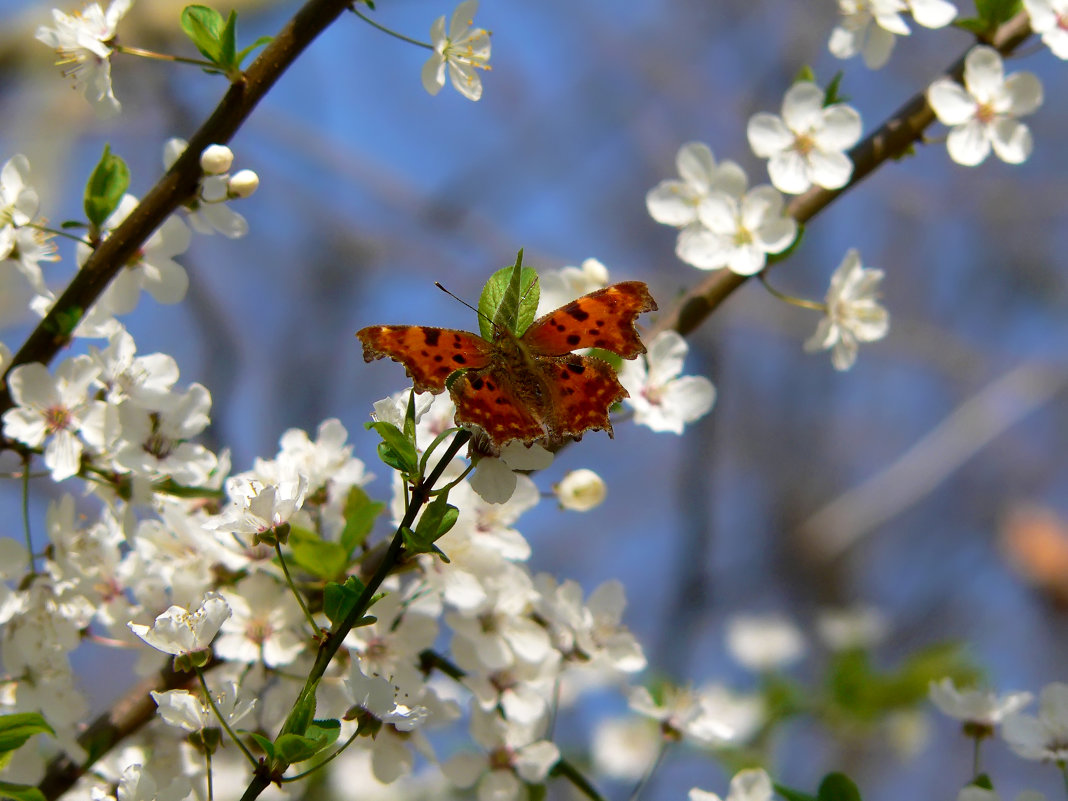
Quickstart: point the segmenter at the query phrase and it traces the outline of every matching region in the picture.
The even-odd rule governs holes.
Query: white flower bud
[[[244,169],[231,176],[228,183],[229,193],[231,197],[242,198],[248,197],[254,193],[258,187],[259,183],[258,175],[253,171],[248,169]]]
[[[209,145],[201,154],[200,159],[200,166],[205,173],[211,175],[217,175],[222,174],[228,171],[233,163],[234,155],[230,148],[224,145],[216,145]]]
[[[579,469],[568,472],[558,484],[554,485],[554,489],[561,507],[575,511],[589,511],[602,503],[606,496],[606,486],[602,478],[596,473],[588,469]]]

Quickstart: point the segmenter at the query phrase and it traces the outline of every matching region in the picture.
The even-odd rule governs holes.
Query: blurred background
[[[1065,601],[1068,597],[1068,314],[1068,148],[1068,70],[1033,39],[1006,68],[1034,70],[1045,84],[1046,104],[1028,121],[1037,144],[1026,165],[955,166],[939,142],[882,168],[812,221],[799,251],[771,277],[780,290],[820,300],[846,250],[858,247],[866,265],[885,270],[884,299],[893,320],[888,339],[862,349],[854,370],[839,375],[826,354],[805,355],[800,346],[817,325],[817,314],[783,304],[750,281],[691,337],[687,372],[709,375],[719,390],[715,411],[678,438],[625,423],[566,449],[537,481],[545,491],[571,468],[591,467],[609,482],[608,502],[582,517],[546,503],[519,522],[535,549],[531,567],[580,581],[587,590],[618,576],[632,599],[626,615],[658,675],[751,689],[757,680],[727,656],[725,623],[738,613],[779,612],[794,620],[811,640],[809,656],[793,670],[801,677],[818,675],[822,658],[813,623],[820,609],[866,605],[882,611],[889,627],[875,660],[891,667],[922,646],[961,640],[994,688],[1032,690],[1066,677]],[[146,296],[125,322],[143,354],[162,350],[177,357],[184,383],[202,381],[215,398],[210,447],[231,447],[235,471],[275,452],[281,432],[338,416],[371,471],[386,475],[362,426],[374,401],[403,387],[403,370],[391,361],[365,365],[354,331],[374,323],[417,323],[474,329],[474,315],[433,287],[434,280],[474,303],[487,276],[525,248],[525,263],[545,271],[600,258],[614,280],[645,279],[663,310],[705,275],[674,258],[675,231],[648,218],[644,193],[674,171],[678,146],[696,139],[745,167],[753,184],[767,180],[763,164],[749,153],[744,130],[752,113],[779,110],[784,91],[806,63],[822,85],[844,68],[842,88],[871,131],[963,53],[970,41],[961,31],[914,28],[882,71],[833,59],[825,50],[837,4],[735,0],[647,3],[484,0],[474,23],[493,31],[493,55],[482,101],[471,104],[449,86],[431,98],[419,83],[426,52],[388,37],[349,14],[312,46],[232,141],[236,169],[251,168],[262,178],[258,194],[234,205],[251,223],[248,238],[198,237],[181,260],[192,277],[188,298],[178,306],[160,306]],[[125,114],[102,121],[61,76],[33,32],[51,18],[48,4],[1,0],[0,161],[24,152],[51,222],[80,218],[83,185],[106,142],[132,168],[131,192],[140,196],[160,177],[163,141],[192,133],[225,91],[223,79],[189,68],[116,56],[112,78]],[[776,779],[811,789],[826,770],[847,770],[871,799],[953,798],[970,770],[970,746],[931,711],[928,738],[894,751],[885,733],[861,744],[839,741],[817,726],[786,731],[774,765]],[[182,2],[140,0],[119,29],[124,44],[195,56],[177,25]],[[724,794],[726,777],[707,758],[674,750],[648,797],[680,798],[695,784]],[[1018,761],[998,742],[984,754],[1006,797],[1025,787],[1057,791],[1055,770]],[[452,5],[427,0],[381,0],[374,19],[420,40]],[[235,0],[240,44],[277,31],[299,3]],[[0,335],[14,352],[34,321],[21,283],[0,275]],[[559,731],[562,748],[581,746],[596,715],[625,710],[619,697]],[[17,482],[0,484],[8,536],[19,537]],[[73,247],[60,242],[62,262],[44,267],[50,286],[62,286],[73,266]],[[86,659],[86,683],[113,681],[106,653]],[[33,502],[41,519],[52,486],[40,481]],[[370,491],[384,497],[389,484],[380,477]],[[123,687],[99,693],[101,709]]]

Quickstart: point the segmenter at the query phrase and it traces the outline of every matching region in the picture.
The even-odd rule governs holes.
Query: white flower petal
[[[991,143],[985,126],[977,120],[972,120],[952,129],[947,138],[947,147],[950,157],[956,162],[964,166],[975,166],[985,160],[990,151]]]

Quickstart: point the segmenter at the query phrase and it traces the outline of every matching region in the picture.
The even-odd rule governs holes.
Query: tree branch
[[[899,157],[920,140],[924,132],[936,118],[926,99],[925,88],[902,106],[879,128],[853,148],[849,153],[854,165],[853,177],[846,186],[837,190],[828,190],[816,187],[793,199],[787,206],[787,213],[804,225],[839,196],[857,184],[888,160]],[[692,332],[736,290],[748,279],[724,269],[716,271],[685,294],[674,307],[658,321],[651,335],[673,329],[684,336]],[[1022,12],[1000,27],[990,44],[1004,55],[1012,54],[1031,34],[1028,14]],[[963,77],[965,53],[949,69],[946,74],[959,82]]]

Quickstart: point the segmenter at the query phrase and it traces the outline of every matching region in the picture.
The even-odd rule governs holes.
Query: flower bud
[[[228,184],[229,193],[231,197],[240,198],[246,198],[253,194],[256,190],[259,184],[259,179],[257,174],[253,170],[245,169],[239,171],[230,178]]]
[[[234,155],[230,148],[224,145],[210,145],[201,153],[200,160],[200,165],[203,171],[210,175],[215,175],[222,174],[228,171],[233,163]]]
[[[602,503],[606,496],[606,486],[602,478],[594,472],[588,469],[578,469],[568,473],[558,484],[554,485],[554,489],[561,507],[575,511],[589,511]]]

